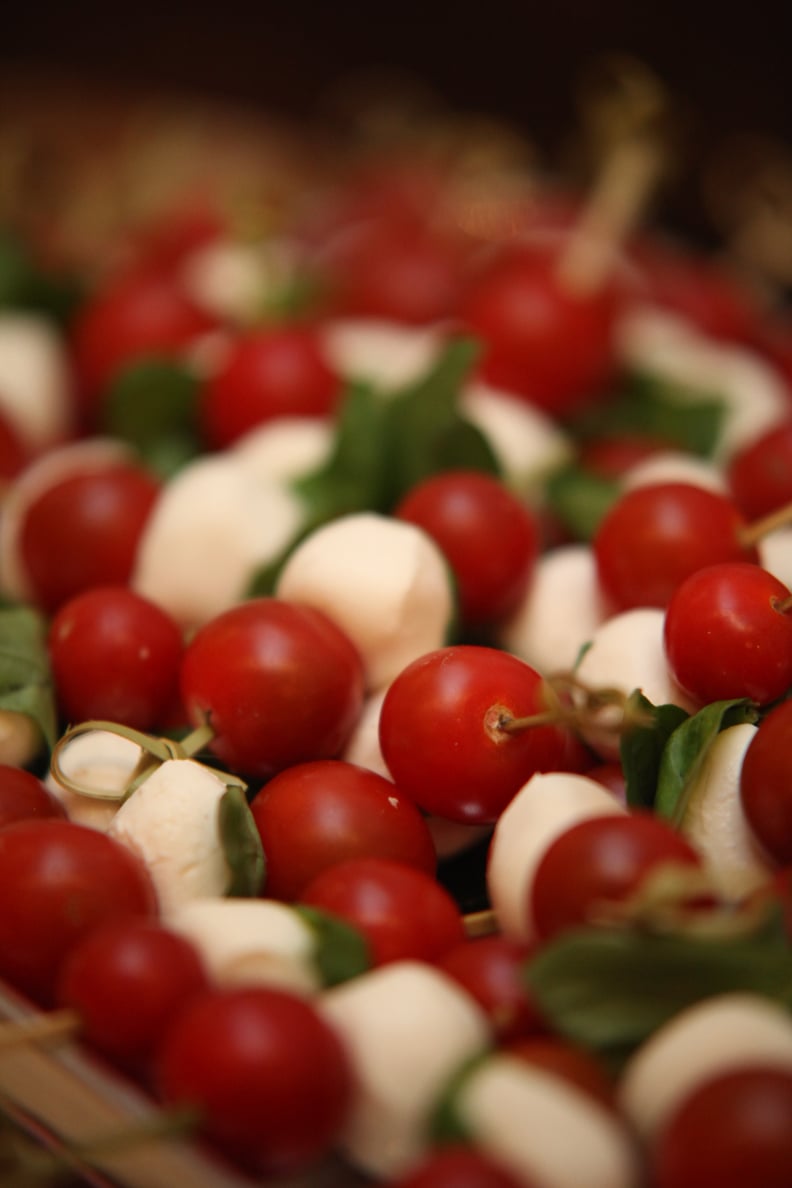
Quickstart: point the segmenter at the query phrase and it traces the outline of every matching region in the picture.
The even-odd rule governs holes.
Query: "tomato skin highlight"
[[[132,917],[155,918],[159,911],[153,884],[142,862],[125,847],[100,831],[62,819],[19,822],[0,831],[0,976],[41,1004],[51,1006],[58,971],[69,950],[91,930],[102,922]]]
[[[405,862],[433,875],[437,864],[431,832],[418,808],[388,780],[371,770],[338,760],[319,760],[290,767],[273,777],[252,799],[250,806],[265,851],[267,866],[265,891],[268,897],[294,901],[318,873],[335,863],[353,857],[385,857]]]
[[[387,689],[380,715],[379,736],[384,759],[397,785],[427,812],[470,824],[491,824],[527,779],[536,772],[565,767],[566,734],[554,726],[534,726],[511,735],[496,728],[500,717],[520,718],[544,711],[542,677],[522,660],[493,648],[462,645],[435,650],[409,664]]]
[[[193,726],[208,721],[216,733],[210,748],[226,766],[243,775],[260,781],[295,763],[338,756],[360,714],[364,696],[364,675],[361,657],[347,636],[323,612],[274,598],[263,598],[246,601],[215,617],[198,630],[185,649],[180,678],[182,701]]]
[[[191,1001],[168,1029],[160,1048],[156,1081],[159,1095],[166,1104],[196,1106],[201,1114],[203,1133],[228,1155],[258,1174],[287,1174],[306,1169],[323,1157],[335,1143],[351,1102],[353,1081],[349,1061],[339,1038],[309,1002],[279,989],[256,987],[211,990]]]

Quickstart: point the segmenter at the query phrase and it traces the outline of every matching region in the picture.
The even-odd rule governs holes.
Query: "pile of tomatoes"
[[[577,1147],[591,1188],[672,1188],[792,1184],[792,927],[789,910],[792,863],[792,542],[792,389],[784,303],[719,262],[650,228],[610,244],[612,263],[588,285],[567,268],[589,200],[536,176],[471,178],[451,153],[434,160],[422,149],[323,171],[266,236],[242,237],[223,204],[195,193],[129,234],[111,261],[68,269],[10,227],[0,244],[0,977],[44,1014],[62,1011],[84,1045],[168,1108],[194,1110],[196,1134],[255,1184],[334,1175],[406,1188],[531,1188],[581,1183]],[[740,1043],[742,1021],[715,1034],[699,1073],[658,1066],[666,1104],[635,1106],[645,1056],[675,1026],[733,996],[746,999],[746,1036],[772,1010],[778,1043]],[[207,905],[267,903],[297,947],[269,952],[262,918],[255,949],[222,964],[219,947],[242,941],[242,915],[187,925]],[[546,1150],[541,1136],[569,1126],[569,1140]]]

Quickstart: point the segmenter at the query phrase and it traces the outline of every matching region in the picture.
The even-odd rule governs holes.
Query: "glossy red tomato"
[[[471,1146],[453,1145],[441,1147],[430,1152],[412,1169],[392,1182],[390,1188],[534,1188],[522,1173],[518,1180],[504,1167],[487,1155]]]
[[[379,720],[379,738],[383,757],[397,785],[427,812],[470,824],[491,824],[528,778],[537,771],[565,769],[566,733],[553,725],[531,726],[511,734],[508,727],[514,720],[544,712],[543,680],[533,668],[513,656],[492,647],[454,646],[435,650],[409,664],[390,685],[385,696]]]
[[[74,723],[92,719],[111,720],[146,732],[161,724],[176,699],[183,646],[181,630],[164,609],[124,586],[100,586],[83,592],[61,606],[52,619],[48,635],[48,649],[58,708],[63,721]]]
[[[651,1146],[651,1183],[659,1188],[744,1188],[748,1185],[764,1188],[788,1188],[791,1181],[792,1157],[792,1072],[786,1068],[748,1065],[710,1078],[689,1094],[672,1114]]]
[[[241,603],[204,624],[186,646],[181,673],[181,696],[190,721],[196,726],[208,721],[215,733],[211,748],[227,767],[252,779],[262,780],[295,763],[338,756],[360,715],[364,696],[363,660],[346,635],[321,611],[273,598],[260,598]]]
[[[781,865],[792,865],[792,749],[789,745],[792,729],[792,701],[784,700],[763,717],[744,755],[740,771],[740,797],[743,810],[753,834],[764,850]]]
[[[279,773],[256,794],[250,806],[266,854],[266,895],[294,901],[315,876],[332,864],[350,858],[367,856],[393,858],[433,874],[436,867],[436,855],[431,833],[421,812],[388,779],[366,768],[338,760],[321,760],[294,765]]]
[[[437,961],[437,965],[464,988],[485,1010],[499,1044],[506,1044],[521,1037],[544,1031],[547,1026],[530,993],[525,973],[526,964],[533,950],[533,946],[501,935],[492,935],[467,940],[449,951]]]
[[[368,942],[373,967],[404,959],[435,961],[450,949],[463,941],[465,934],[460,910],[450,893],[426,872],[391,859],[375,858],[357,858],[343,861],[325,869],[308,884],[300,898],[301,902],[321,909],[344,920],[358,930]]]
[[[159,480],[141,465],[130,463],[113,463],[72,474],[51,485],[29,506],[20,530],[19,549],[34,601],[45,612],[54,613],[64,602],[85,590],[98,585],[128,584],[135,561],[138,544],[160,490]]]
[[[537,240],[524,245],[514,246],[497,254],[470,283],[461,308],[461,324],[484,344],[481,375],[495,386],[517,394],[555,416],[564,417],[582,407],[606,390],[616,371],[615,329],[622,298],[621,285],[612,279],[592,292],[576,292],[558,276],[560,255],[557,243]]]
[[[741,535],[746,526],[744,518],[730,498],[692,484],[671,482],[637,487],[623,493],[602,519],[592,541],[600,586],[616,610],[644,606],[665,607],[676,588],[690,574],[707,565],[758,560],[755,548],[742,542]]]
[[[538,935],[545,941],[564,931],[596,920],[598,910],[635,894],[649,875],[667,864],[699,868],[702,860],[692,846],[667,822],[647,811],[636,810],[629,813],[585,819],[568,828],[551,842],[538,864],[530,888],[530,911]]]
[[[300,325],[280,325],[251,331],[235,340],[225,364],[206,381],[199,404],[199,416],[204,438],[209,447],[221,450],[264,422],[285,416],[325,417],[334,413],[341,393],[341,380],[331,367],[322,348],[320,337],[314,328]]]
[[[65,817],[65,812],[60,802],[49,790],[43,782],[30,771],[3,763],[0,767],[0,828],[18,821],[34,819],[61,818]]]
[[[528,585],[539,550],[539,527],[537,518],[528,506],[495,477],[476,471],[452,470],[429,477],[410,490],[394,510],[396,517],[418,525],[434,539],[447,559],[455,578],[461,620],[467,625],[478,625],[502,619],[517,607]]]
[[[768,430],[756,440],[745,446],[732,456],[727,467],[727,477],[732,497],[744,516],[752,522],[792,502],[792,419]]]
[[[23,441],[9,417],[0,411],[0,490],[3,485],[16,477],[32,459],[33,452]]]
[[[792,685],[792,596],[787,586],[761,567],[742,562],[704,567],[687,577],[674,592],[667,606],[664,624],[664,649],[675,680],[699,706],[723,699],[747,697],[764,706],[780,698]]]
[[[117,921],[131,916],[156,917],[157,905],[153,884],[142,862],[128,849],[101,831],[64,820],[53,819],[15,823],[0,830],[0,977],[43,1004],[50,1005],[59,968],[69,951],[93,928],[106,921]]]
[[[201,1115],[203,1133],[223,1151],[259,1175],[286,1175],[308,1169],[326,1155],[337,1141],[352,1099],[353,1081],[348,1057],[339,1039],[309,1000],[272,987],[254,987],[212,990],[190,1001],[169,1027],[161,1045],[157,1081],[160,1096],[167,1104],[197,1107]]]
[[[198,952],[187,939],[155,920],[132,918],[97,926],[72,948],[61,965],[55,995],[58,1005],[73,1009],[79,1017],[80,1038],[126,1072],[139,1077],[147,1076],[164,1031],[192,996],[208,988],[208,979]]]

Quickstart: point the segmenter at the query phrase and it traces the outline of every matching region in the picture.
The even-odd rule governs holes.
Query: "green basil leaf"
[[[0,308],[37,313],[49,318],[62,325],[67,324],[83,297],[82,289],[76,277],[66,273],[57,273],[43,269],[34,258],[27,245],[13,232],[0,230]]]
[[[315,948],[314,959],[325,987],[333,986],[351,979],[367,971],[371,966],[371,962],[368,944],[362,933],[344,920],[320,909],[298,903],[294,908],[311,928],[315,936]]]
[[[465,1143],[469,1143],[473,1137],[469,1128],[462,1119],[457,1108],[458,1095],[468,1079],[490,1054],[489,1050],[477,1053],[462,1062],[452,1075],[431,1112],[428,1121],[428,1136],[433,1145]]]
[[[219,804],[219,830],[224,853],[231,871],[231,881],[226,893],[227,897],[253,898],[260,894],[266,879],[266,863],[260,836],[247,801],[244,788],[239,785],[229,785]]]
[[[544,492],[545,503],[572,535],[577,540],[587,541],[592,539],[603,517],[619,496],[622,487],[618,481],[600,476],[574,465],[561,468],[550,475],[545,483]]]
[[[691,788],[711,745],[720,731],[737,724],[757,722],[759,716],[757,706],[746,698],[711,703],[681,724],[670,736],[663,751],[658,776],[655,811],[676,825],[680,824],[684,816]]]
[[[0,609],[0,708],[25,714],[36,722],[48,747],[53,748],[57,735],[57,718],[54,688],[46,644],[46,622],[43,616],[29,607],[10,606]]]
[[[636,690],[627,701],[625,721],[645,717],[651,720],[646,724],[640,721],[636,724],[628,726],[622,735],[620,745],[620,758],[625,778],[627,803],[632,808],[652,808],[656,797],[661,760],[668,740],[673,733],[690,716],[681,707],[671,704],[656,706]]]
[[[712,995],[736,991],[757,993],[792,1008],[792,952],[779,913],[774,909],[750,935],[708,938],[625,929],[588,928],[572,931],[545,945],[526,966],[525,974],[531,992],[553,1030],[618,1062],[682,1009]]]
[[[185,367],[168,359],[149,358],[132,363],[124,368],[111,385],[103,405],[103,428],[109,433],[132,444],[150,467],[166,479],[202,450],[197,423],[198,378]]]

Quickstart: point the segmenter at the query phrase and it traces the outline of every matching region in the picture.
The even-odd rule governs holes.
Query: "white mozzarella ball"
[[[257,569],[280,555],[298,533],[304,512],[298,498],[283,484],[262,482],[227,454],[204,456],[184,467],[166,485],[155,504],[140,540],[130,585],[138,592],[164,609],[185,627],[198,626],[238,603]]]
[[[583,1091],[553,1073],[506,1054],[495,1054],[482,1061],[464,1080],[454,1100],[455,1114],[476,1148],[491,1156],[518,1178],[550,1188],[633,1188],[639,1180],[635,1149],[625,1127],[614,1114]]]
[[[357,1086],[348,1122],[341,1135],[341,1149],[353,1165],[372,1175],[383,1178],[399,1175],[418,1159],[427,1147],[426,1122],[452,1075],[468,1060],[486,1049],[491,1039],[485,1013],[462,988],[432,965],[411,961],[399,961],[374,969],[323,993],[317,1001],[322,1015],[338,1033],[350,1056]]]
[[[528,496],[537,495],[548,475],[572,458],[574,452],[569,435],[549,416],[519,397],[476,380],[465,386],[461,394],[460,409],[467,419],[477,427],[487,440],[500,466],[506,482],[514,489]]]
[[[529,584],[521,603],[499,630],[499,642],[502,647],[520,657],[540,672],[546,674],[573,669],[583,647],[606,617],[606,606],[599,584],[593,552],[588,544],[576,543],[550,549],[537,559]]]
[[[106,831],[118,811],[123,795],[131,780],[142,755],[142,749],[137,743],[112,731],[104,730],[93,730],[76,736],[59,748],[58,757],[59,773],[51,768],[45,780],[46,785],[61,802],[70,820]],[[59,777],[60,772],[70,781],[98,793],[107,793],[109,798],[81,794],[65,785]]]
[[[322,983],[315,957],[315,936],[309,924],[292,906],[270,899],[202,897],[180,904],[168,914],[168,926],[189,939],[198,951],[211,978],[218,985],[270,985],[311,995],[319,990]]]
[[[434,327],[412,327],[374,318],[351,318],[329,321],[323,331],[323,343],[331,367],[339,374],[350,379],[372,383],[386,393],[395,391],[424,376],[439,357],[445,342],[445,333]]]
[[[30,449],[37,452],[64,440],[71,433],[73,417],[72,377],[63,338],[52,324],[43,316],[19,312],[1,312],[0,317],[0,409],[22,442]]]
[[[604,786],[586,776],[563,772],[537,773],[521,788],[500,816],[495,826],[488,854],[486,876],[489,900],[503,935],[530,942],[535,934],[530,902],[531,886],[538,866],[551,843],[566,830],[580,821],[598,816],[623,814],[626,810]]]
[[[225,895],[231,880],[231,871],[225,856],[219,825],[220,802],[226,791],[225,782],[208,767],[190,759],[172,759],[162,763],[119,808],[107,832],[137,854],[147,866],[156,890],[163,918],[192,898]]]
[[[693,779],[684,816],[681,822],[681,831],[703,857],[710,875],[717,888],[727,897],[739,899],[766,885],[773,876],[776,867],[763,853],[754,836],[743,811],[739,788],[741,769],[745,753],[755,735],[756,727],[746,722],[728,728],[717,735]]]
[[[362,655],[369,691],[375,691],[389,684],[409,662],[444,644],[453,618],[454,604],[450,571],[441,551],[428,534],[415,525],[375,513],[363,512],[340,517],[309,534],[294,550],[283,567],[276,588],[276,596],[295,603],[311,606],[327,614],[349,637]]]
[[[318,468],[328,459],[335,440],[335,424],[331,418],[309,417],[284,417],[276,417],[249,431],[230,447],[230,454],[258,480],[286,483],[303,476]]]
[[[249,322],[261,313],[267,300],[281,292],[290,282],[296,265],[294,248],[285,241],[247,242],[220,237],[199,247],[189,254],[181,269],[182,280],[193,299],[204,308],[227,320],[243,323]]]
[[[683,451],[667,450],[660,450],[627,469],[622,479],[623,490],[630,490],[642,486],[674,482],[680,482],[698,486],[719,494],[728,494],[729,490],[723,468],[709,460]]]
[[[641,1137],[648,1139],[658,1132],[684,1098],[711,1077],[744,1066],[766,1065],[792,1069],[792,1020],[786,1010],[769,999],[751,993],[735,992],[710,997],[682,1010],[641,1045],[628,1061],[620,1077],[619,1102],[624,1113]]]

